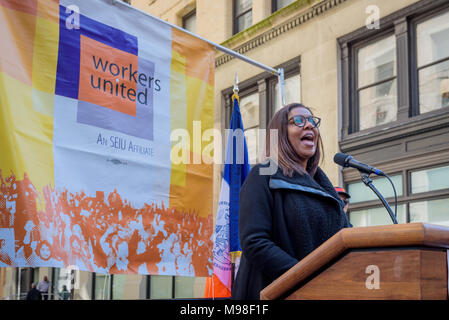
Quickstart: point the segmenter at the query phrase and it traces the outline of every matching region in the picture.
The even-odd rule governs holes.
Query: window
[[[394,36],[392,35],[360,48],[357,52],[357,91],[359,110],[359,129],[361,130],[376,126],[396,120],[397,108],[396,60],[396,45]]]
[[[379,202],[378,198],[375,193],[370,190],[363,182],[359,181],[348,184],[347,191],[351,195],[350,202],[350,208],[359,205],[360,209],[350,210],[349,216],[352,224],[356,227],[374,225],[384,225],[392,223],[391,217],[384,206],[378,206]],[[389,181],[383,177],[372,178],[373,184],[386,199],[392,199],[389,203],[393,213],[395,212],[394,201],[394,190]],[[390,177],[395,187],[397,195],[400,198],[403,194],[402,176],[400,175],[391,175]],[[398,223],[402,223],[406,222],[406,215],[405,206],[398,204],[396,213]],[[368,206],[365,208],[360,208],[360,204],[375,202],[375,206]]]
[[[347,189],[349,194],[351,195],[351,203],[357,203],[367,201],[376,200],[379,198],[371,190],[366,187],[364,183],[360,181],[349,184]],[[394,197],[394,191],[390,182],[386,178],[382,177],[380,178],[372,178],[373,183],[379,191],[385,198]],[[402,175],[391,175],[390,178],[395,186],[396,192],[398,197],[403,195]]]
[[[173,277],[171,276],[158,275],[156,276],[151,276],[150,285],[150,299],[172,299],[173,297]]]
[[[274,12],[283,8],[296,1],[297,0],[272,0],[272,12]]]
[[[431,223],[444,224],[449,223],[449,218],[443,209],[449,205],[449,42],[449,2],[439,0],[421,0],[381,18],[379,29],[360,28],[338,39],[340,49],[341,69],[341,133],[339,141],[340,152],[349,153],[360,161],[377,167],[390,175],[398,193],[398,222],[424,221]],[[344,168],[342,172],[343,182],[352,196],[349,217],[354,226],[391,223],[391,219],[373,192],[362,183],[357,170]],[[373,179],[374,183],[387,200],[394,212],[394,199],[391,186],[383,179]]]
[[[385,207],[381,206],[383,207],[378,207],[356,210],[350,212],[350,218],[351,224],[355,227],[369,226],[386,225],[392,224],[391,218]],[[405,209],[405,205],[398,205],[397,210],[397,219],[398,223],[406,223]],[[391,206],[393,213],[395,212],[395,207]]]
[[[172,299],[181,298],[185,299],[198,298],[203,298],[207,277],[191,277],[160,275],[119,274],[108,274],[90,273],[92,276],[92,296],[97,300],[121,300],[156,299]],[[66,277],[59,272],[56,272],[57,278],[55,281],[57,288],[61,288],[67,281]],[[75,289],[75,299],[79,298]]]
[[[417,24],[416,30],[417,46],[417,65],[419,84],[419,112],[424,113],[449,106],[449,11],[425,21]]]
[[[289,76],[284,79],[284,88],[285,104],[296,102],[300,104],[301,100],[300,74],[295,74],[290,76]],[[274,112],[278,111],[281,107],[279,85],[276,81],[274,96],[274,102],[273,100],[274,108]]]
[[[192,11],[183,17],[182,22],[182,27],[187,30],[193,33],[196,33],[196,10],[194,10]]]
[[[97,300],[107,300],[111,299],[111,288],[112,276],[109,274],[103,274],[95,273],[94,276],[94,299]]]
[[[431,195],[445,190],[449,190],[449,166],[442,166],[439,167],[416,171],[410,173],[411,191],[412,195],[421,195],[419,194]],[[410,221],[430,222],[440,224],[449,225],[449,214],[447,209],[449,206],[449,195],[443,195],[443,197],[439,199],[427,199],[410,203]]]
[[[80,279],[74,279],[75,275],[72,275],[72,271],[70,269],[62,268],[54,268],[53,278],[52,283],[53,281],[54,299],[57,300],[62,300],[66,299],[67,300],[71,299],[71,293],[69,293],[69,297],[64,297],[63,294],[64,289],[67,291],[72,292],[73,280],[78,281]]]
[[[16,280],[16,276],[17,276],[20,268],[14,267],[0,267],[0,279],[2,279],[0,282],[0,300],[19,300],[20,298],[18,294],[18,284]],[[26,291],[25,296],[26,296]]]
[[[156,276],[149,276],[149,299],[182,299],[203,298],[207,277],[198,277],[176,276],[154,275]]]
[[[389,175],[394,184],[398,195],[397,219],[399,223],[414,222],[424,222],[449,225],[449,213],[447,209],[449,206],[449,164],[433,167],[414,170],[405,170],[400,174]],[[347,187],[348,192],[351,196],[349,217],[352,224],[356,227],[361,226],[393,224],[387,211],[383,206],[379,206],[380,202],[375,194],[361,182],[356,181],[348,184]],[[380,192],[388,201],[393,212],[394,212],[394,194],[391,185],[386,178],[373,178],[373,183]],[[403,181],[410,181],[404,185]]]
[[[206,283],[206,277],[197,277],[175,276],[175,299],[201,298],[204,298],[205,287]]]
[[[429,222],[437,224],[445,225],[449,225],[449,215],[447,211],[449,204],[449,198],[426,201],[414,202],[410,204],[410,222]]]
[[[112,288],[112,299],[117,300],[125,300],[130,299],[134,300],[146,298],[146,280],[145,276],[137,274],[119,274],[113,275]]]
[[[449,107],[449,6],[441,1],[422,0],[419,5],[412,5],[381,19],[382,28],[377,30],[362,28],[340,38],[343,84],[343,139],[362,130],[376,131],[397,125],[398,121],[412,121],[414,117],[437,111],[446,112],[440,109]]]
[[[449,166],[440,167],[423,170],[411,172],[411,193],[414,194],[439,190],[444,189],[449,189]]]
[[[234,19],[233,20],[233,34],[236,34],[244,30],[252,25],[252,0],[234,0],[233,15]]]

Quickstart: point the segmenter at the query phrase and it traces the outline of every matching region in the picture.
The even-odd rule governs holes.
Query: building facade
[[[419,221],[449,225],[449,101],[449,1],[445,0],[216,0],[132,0],[127,2],[139,9],[231,49],[268,66],[285,70],[285,103],[300,102],[308,106],[322,119],[320,129],[323,140],[324,156],[321,166],[334,184],[345,187],[351,195],[349,218],[353,226],[392,224],[391,219],[376,197],[363,183],[358,172],[353,169],[342,169],[333,162],[334,153],[344,152],[387,173],[393,182],[397,196],[397,218],[400,224]],[[74,276],[72,299],[134,299],[201,298],[204,294],[205,278],[127,275],[106,275],[45,268],[34,269],[2,268],[0,272],[0,297],[16,299],[28,289],[29,283],[48,275],[57,293],[62,285]],[[223,132],[228,127],[232,108],[231,100],[236,72],[239,80],[240,105],[252,165],[256,163],[263,144],[258,132],[266,128],[271,117],[280,107],[278,77],[217,50],[215,64],[215,127]],[[372,179],[395,211],[394,190],[387,179]],[[217,207],[222,165],[215,164],[214,208]]]

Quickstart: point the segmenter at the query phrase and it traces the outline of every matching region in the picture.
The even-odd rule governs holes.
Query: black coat
[[[39,290],[35,288],[31,288],[28,292],[26,298],[26,300],[42,300],[42,296],[40,291]]]
[[[303,258],[341,229],[350,225],[343,210],[344,203],[340,199],[331,183],[323,171],[319,167],[313,179],[308,174],[302,175],[295,173],[292,177],[284,176],[280,169],[273,175],[259,175],[259,168],[269,163],[254,165],[240,191],[239,216],[239,236],[242,249],[242,255],[239,268],[232,292],[233,299],[259,299],[261,290],[297,263]]]

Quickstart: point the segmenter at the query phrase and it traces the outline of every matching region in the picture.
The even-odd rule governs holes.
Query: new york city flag
[[[244,136],[244,132],[243,123],[239,107],[239,99],[236,93],[232,96],[233,102],[233,108],[227,144],[224,168],[217,213],[214,237],[213,262],[213,276],[208,279],[206,284],[205,297],[216,298],[231,297],[233,277],[235,277],[239,264],[241,252],[241,248],[239,240],[239,215],[239,196],[240,190],[250,170],[246,140]]]

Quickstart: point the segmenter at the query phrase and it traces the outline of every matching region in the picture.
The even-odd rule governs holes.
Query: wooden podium
[[[312,252],[268,286],[261,291],[260,299],[265,300],[279,299],[300,300],[308,299],[319,300],[395,300],[448,299],[448,265],[449,227],[424,223],[410,223],[383,226],[348,228],[340,231]]]

